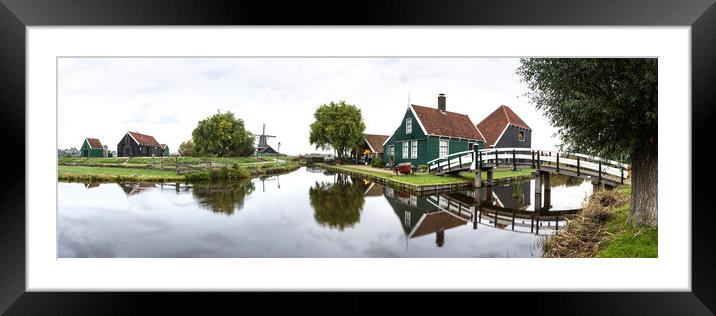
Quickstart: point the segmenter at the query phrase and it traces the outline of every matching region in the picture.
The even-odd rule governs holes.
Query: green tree
[[[359,148],[363,140],[363,136],[365,128],[360,109],[353,105],[345,103],[343,100],[337,103],[331,102],[327,104],[320,105],[314,114],[315,122],[310,125],[310,129],[309,142],[317,148],[326,150],[331,149],[335,150],[339,158],[343,158],[351,149]]]
[[[200,155],[225,156],[248,156],[254,153],[253,142],[255,137],[245,129],[243,120],[235,117],[232,112],[216,114],[199,122],[197,127],[192,131],[192,139],[195,145],[196,153]]]
[[[178,152],[181,156],[189,157],[193,156],[197,156],[196,152],[195,145],[192,140],[187,140],[189,141],[182,142],[179,147]]]
[[[531,90],[528,95],[539,110],[543,110],[553,126],[558,128],[558,134],[569,150],[630,162],[632,169],[632,206],[629,217],[630,222],[635,225],[657,226],[657,185],[658,163],[657,134],[657,58],[622,58],[618,59],[598,58],[532,58],[522,60],[517,72],[528,85]]]
[[[361,185],[359,181],[349,181],[348,176],[340,174],[336,174],[334,183],[317,182],[313,187],[309,188],[309,197],[311,206],[314,208],[314,218],[318,223],[341,231],[346,228],[351,227],[360,220],[360,214],[363,208],[365,202],[365,198],[364,194],[365,186]]]

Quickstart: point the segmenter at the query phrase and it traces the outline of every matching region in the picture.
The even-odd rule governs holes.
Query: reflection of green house
[[[425,197],[420,197],[404,192],[397,191],[388,187],[384,187],[384,195],[398,217],[401,221],[405,235],[409,238],[415,238],[439,232],[459,226],[465,225],[467,221],[442,210],[436,205],[432,203]]]
[[[85,157],[106,157],[106,151],[99,140],[95,138],[86,138],[83,143],[79,151],[80,152],[80,156]]]
[[[454,153],[470,150],[475,146],[484,147],[484,138],[478,129],[467,115],[446,111],[446,104],[445,97],[442,93],[438,98],[438,107],[434,108],[415,105],[409,105],[398,128],[383,144],[383,157],[386,162],[390,161],[392,157],[396,163],[409,162],[414,166],[425,164],[429,161]]]

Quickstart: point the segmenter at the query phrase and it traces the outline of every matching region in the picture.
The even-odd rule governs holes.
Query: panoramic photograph
[[[57,59],[57,241],[59,258],[628,258],[658,258],[657,58],[341,58],[337,57],[285,58],[145,58],[63,57]]]

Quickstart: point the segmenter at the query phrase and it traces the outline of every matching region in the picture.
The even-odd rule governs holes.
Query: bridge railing
[[[486,165],[498,167],[514,167],[528,165],[532,168],[538,169],[543,166],[554,168],[559,172],[561,168],[577,173],[578,176],[585,172],[590,172],[601,179],[604,176],[618,177],[621,183],[630,176],[630,168],[628,164],[593,156],[576,153],[542,150],[536,150],[528,148],[494,148],[492,149],[483,149],[476,152],[471,150],[455,153],[432,160],[427,163],[429,172],[441,173],[465,170],[474,170]]]
[[[560,168],[568,168],[579,175],[584,171],[589,171],[596,172],[598,177],[609,175],[620,178],[621,182],[625,179],[629,178],[630,170],[629,165],[615,161],[593,156],[576,153],[520,148],[500,148],[496,149],[489,149],[479,150],[476,159],[476,167],[488,164],[498,166],[512,166],[529,164],[533,168],[539,169],[542,165],[556,168],[559,173]]]
[[[442,157],[427,162],[429,172],[450,172],[453,170],[459,171],[465,169],[465,165],[469,165],[472,170],[474,166],[474,159],[475,153],[472,149],[467,151],[459,152],[455,153]]]

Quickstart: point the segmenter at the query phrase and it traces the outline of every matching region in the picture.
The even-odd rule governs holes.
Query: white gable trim
[[[130,138],[131,138],[139,145],[141,145],[141,143],[135,138],[133,136],[128,130],[126,134],[130,136]]]
[[[481,132],[477,126],[476,124],[475,127],[482,138],[484,142],[487,142],[487,140]]]
[[[374,148],[372,147],[370,143],[367,139],[368,138],[364,137],[365,142],[366,142],[373,153],[375,153],[376,152]]]
[[[497,142],[498,144],[499,142],[505,133],[508,127],[513,124],[511,124],[509,123],[505,125],[505,127],[501,133],[492,145],[495,146],[496,146]]]
[[[429,135],[422,122],[417,114],[414,110],[413,106],[409,104],[409,108],[421,128],[421,129],[426,136]]]

